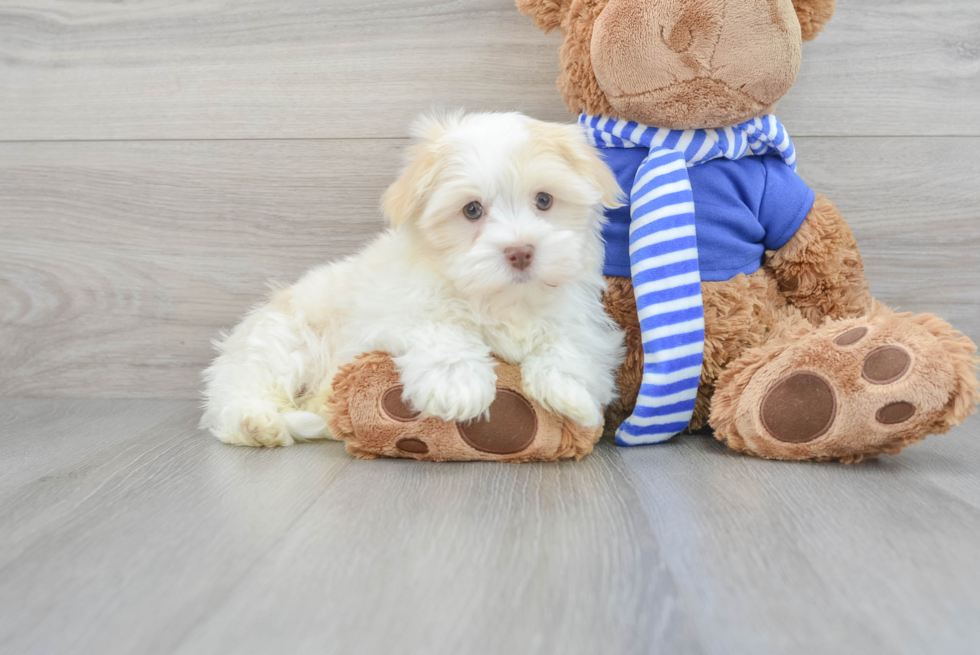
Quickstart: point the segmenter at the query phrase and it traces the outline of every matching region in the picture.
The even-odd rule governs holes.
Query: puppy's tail
[[[303,411],[282,412],[282,416],[292,437],[297,440],[309,440],[326,438],[330,437],[325,420],[317,414]]]

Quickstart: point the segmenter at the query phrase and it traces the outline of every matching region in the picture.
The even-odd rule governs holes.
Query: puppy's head
[[[582,278],[597,275],[602,261],[601,229],[604,207],[618,206],[620,188],[614,176],[585,139],[581,126],[539,122],[516,113],[456,115],[422,118],[415,126],[416,145],[409,151],[409,162],[400,179],[389,188],[382,203],[384,212],[395,230],[409,232],[414,255],[425,260],[449,279],[464,296],[475,297],[506,293],[534,297]]]

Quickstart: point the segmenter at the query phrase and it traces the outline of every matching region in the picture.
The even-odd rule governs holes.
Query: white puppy
[[[216,346],[220,354],[206,373],[206,410],[201,423],[223,441],[242,445],[287,446],[297,439],[327,438],[324,403],[338,367],[371,350],[389,352],[400,372],[405,401],[425,416],[467,421],[486,414],[496,392],[493,355],[521,366],[524,391],[546,408],[590,427],[603,423],[602,408],[615,397],[615,374],[623,356],[623,335],[604,311],[601,228],[604,206],[615,206],[620,190],[614,176],[587,143],[579,126],[545,123],[515,113],[460,115],[423,119],[415,127],[416,142],[401,178],[386,192],[382,207],[392,226],[357,256],[315,269],[252,313]]]

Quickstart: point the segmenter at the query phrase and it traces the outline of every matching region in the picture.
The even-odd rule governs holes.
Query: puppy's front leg
[[[392,359],[398,368],[403,386],[403,399],[426,417],[435,417],[448,421],[473,419],[486,414],[496,395],[495,363],[487,346],[478,336],[457,326],[440,323],[430,323],[413,328],[404,334],[406,341],[404,350]]]
[[[526,393],[548,410],[571,419],[584,427],[597,427],[603,424],[602,403],[610,401],[609,397],[601,399],[596,396],[600,386],[611,386],[611,380],[604,383],[602,378],[610,377],[609,372],[603,370],[592,361],[588,347],[577,347],[572,340],[564,336],[554,336],[537,346],[532,353],[523,360],[521,367],[523,388]],[[612,396],[603,392],[602,396]]]

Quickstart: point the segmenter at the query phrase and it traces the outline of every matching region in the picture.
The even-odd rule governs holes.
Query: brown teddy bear
[[[813,39],[834,14],[836,0],[517,0],[518,8],[544,30],[562,29],[560,90],[616,174],[631,205],[608,213],[606,308],[627,333],[628,355],[619,375],[620,400],[607,410],[606,432],[625,444],[654,443],[683,430],[712,426],[716,437],[738,451],[771,459],[856,462],[950,430],[974,411],[979,398],[974,344],[934,315],[895,314],[870,296],[860,254],[849,227],[831,201],[810,191],[795,173],[795,152],[788,134],[770,112],[793,85],[801,63],[803,41]],[[546,460],[586,455],[598,435],[546,413],[521,395],[516,367],[501,366],[501,392],[487,424],[458,426],[416,417],[396,400],[397,376],[385,355],[374,352],[346,367],[337,376],[330,408],[332,433],[362,458],[381,455],[436,459]]]

